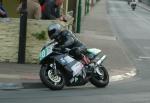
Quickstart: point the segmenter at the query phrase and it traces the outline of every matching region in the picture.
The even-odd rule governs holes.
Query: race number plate
[[[52,46],[47,46],[46,48],[41,51],[39,57],[40,61],[53,52],[52,50]]]

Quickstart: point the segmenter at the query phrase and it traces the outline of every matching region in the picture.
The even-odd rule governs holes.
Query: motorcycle
[[[133,11],[136,9],[137,3],[136,5],[136,0],[132,0],[130,4]]]
[[[109,81],[109,76],[108,72],[104,66],[102,64],[106,57],[101,51],[101,50],[94,48],[87,49],[86,53],[84,53],[85,57],[89,59],[90,61],[90,63],[89,64],[85,64],[80,60],[74,59],[74,57],[70,55],[69,56],[69,51],[67,48],[64,50],[63,51],[57,48],[55,48],[55,45],[58,43],[54,41],[50,43],[49,43],[44,46],[43,47],[40,52],[39,58],[41,66],[40,73],[39,73],[41,81],[42,81],[44,85],[52,90],[59,90],[63,89],[64,86],[79,86],[84,85],[89,82],[95,86],[99,88],[105,87],[108,85]]]

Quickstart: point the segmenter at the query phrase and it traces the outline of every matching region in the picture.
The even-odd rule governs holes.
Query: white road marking
[[[111,76],[110,79],[111,82],[118,81],[128,78],[130,78],[136,75],[136,69],[133,69],[133,70],[123,74],[119,75]]]
[[[142,59],[138,58],[134,60],[138,61],[142,61]]]
[[[144,47],[144,49],[150,50],[150,47]]]
[[[144,56],[139,56],[139,59],[150,59],[150,57]]]

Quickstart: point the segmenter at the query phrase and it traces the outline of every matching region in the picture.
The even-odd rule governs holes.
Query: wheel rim
[[[97,67],[95,73],[95,79],[96,77],[99,81],[100,80],[104,81],[106,78],[104,70],[99,67]]]
[[[59,71],[58,71],[57,75],[55,75],[53,74],[53,70],[54,69],[45,67],[45,71],[44,74],[46,78],[47,82],[51,83],[53,85],[62,85],[63,81],[63,79],[61,78],[63,78]]]
[[[52,71],[53,70],[48,70],[48,76],[51,81],[55,83],[57,83],[61,82],[61,77],[57,75],[54,75]]]

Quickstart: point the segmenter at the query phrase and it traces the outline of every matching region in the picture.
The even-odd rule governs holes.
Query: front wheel
[[[51,89],[52,90],[60,90],[64,87],[65,83],[65,80],[63,75],[57,68],[57,73],[54,73],[54,69],[51,67],[44,65],[42,66],[41,67],[40,74],[40,78],[44,85]]]
[[[132,10],[135,11],[135,7],[132,7]]]
[[[136,4],[132,4],[131,7],[134,12],[136,8]]]
[[[96,68],[93,76],[90,80],[90,82],[95,86],[99,88],[106,87],[108,85],[109,81],[109,76],[108,72],[104,66],[99,66],[97,67]]]

